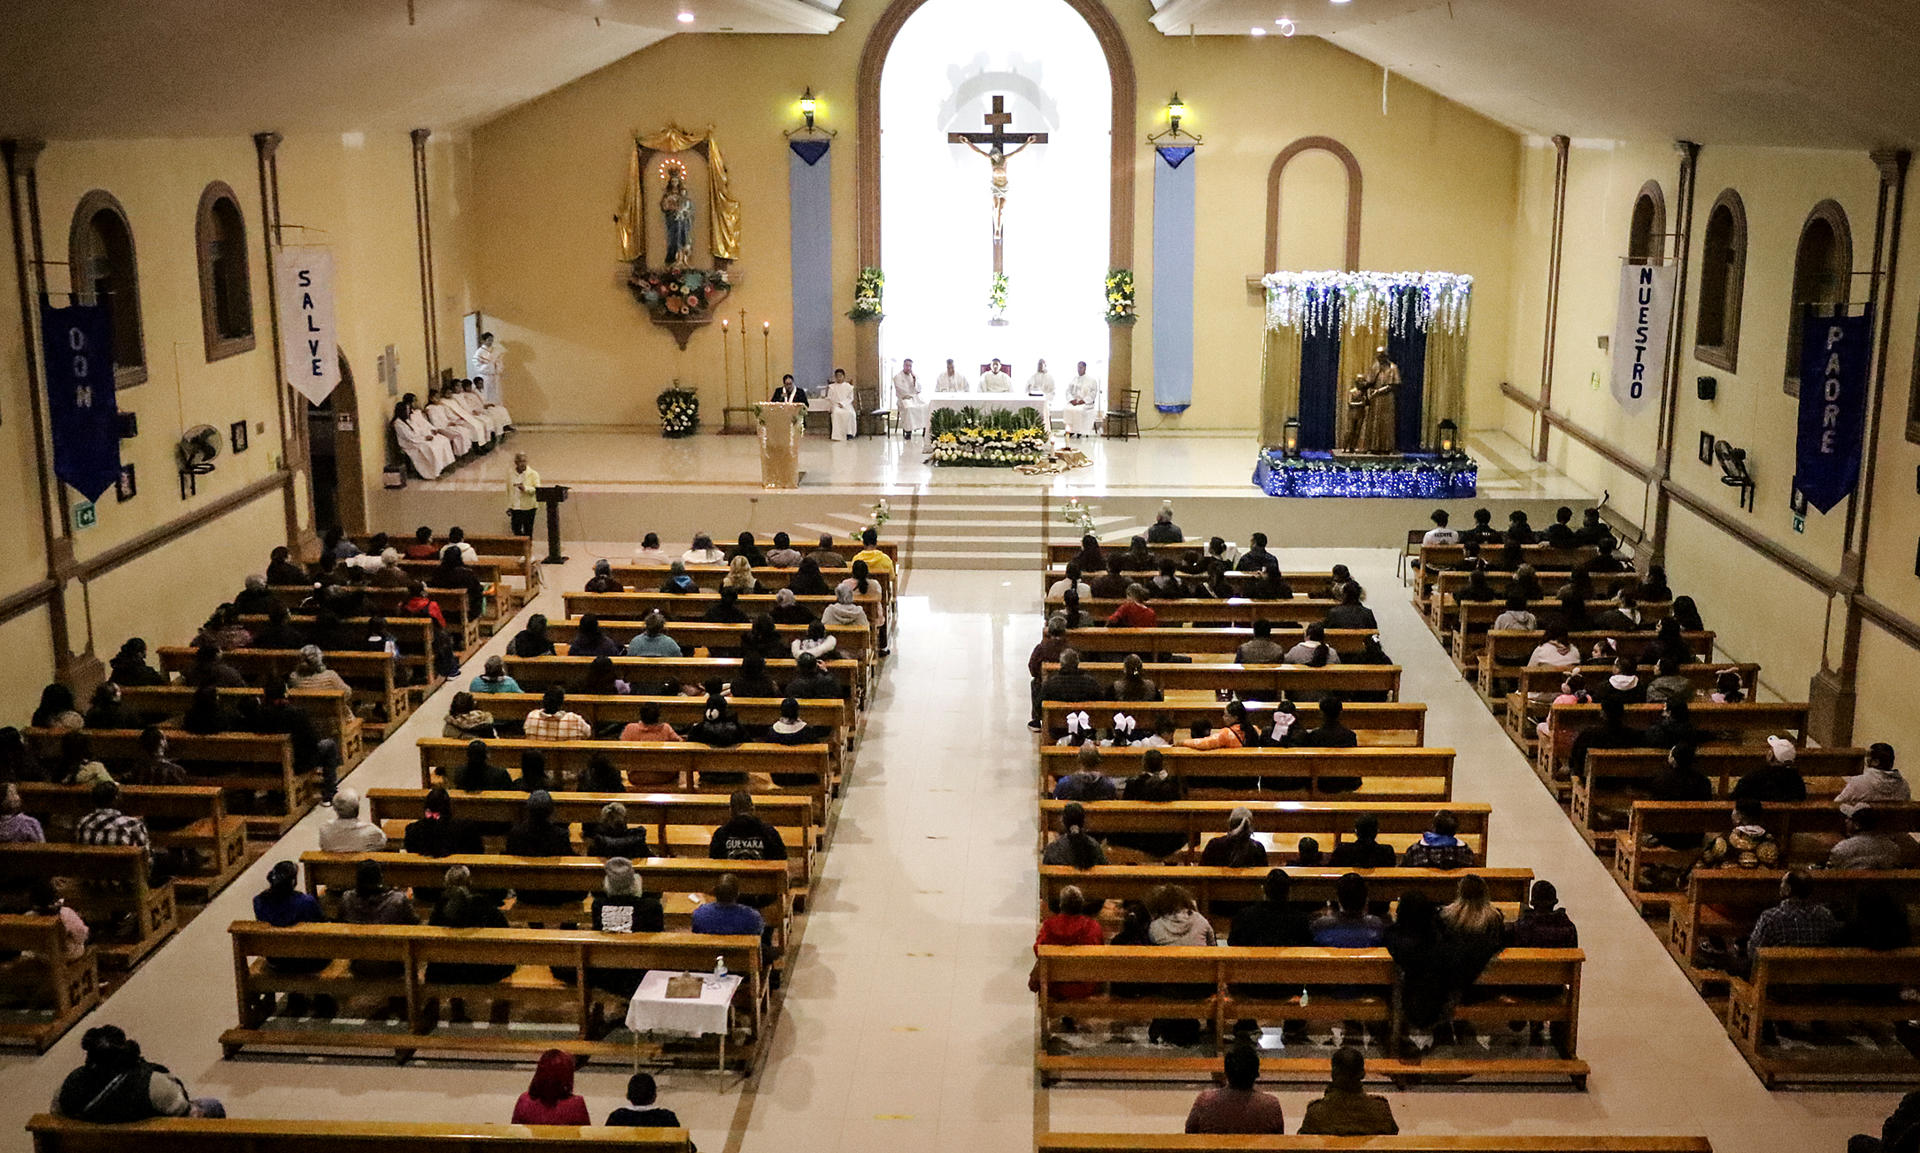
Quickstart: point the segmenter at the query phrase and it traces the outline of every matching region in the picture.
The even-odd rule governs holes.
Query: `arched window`
[[[148,377],[141,320],[137,263],[132,233],[123,207],[108,191],[92,190],[82,198],[73,218],[69,241],[71,290],[82,303],[104,303],[109,307],[113,332],[113,352],[116,388],[143,383]]]
[[[1785,363],[1785,389],[1790,394],[1798,396],[1804,306],[1811,304],[1845,304],[1848,299],[1852,266],[1852,248],[1850,228],[1844,209],[1831,199],[1814,206],[1804,224],[1796,251]]]
[[[1730,372],[1736,372],[1747,243],[1747,225],[1743,202],[1738,193],[1729,187],[1718,196],[1709,212],[1700,254],[1701,276],[1694,355],[1696,359]]]
[[[245,226],[235,194],[224,182],[215,181],[206,187],[197,210],[195,229],[204,337],[209,362],[253,349],[255,343]]]
[[[1663,192],[1657,181],[1648,181],[1638,193],[1631,216],[1628,244],[1628,263],[1639,265],[1656,263],[1663,257],[1666,226],[1666,215]]]

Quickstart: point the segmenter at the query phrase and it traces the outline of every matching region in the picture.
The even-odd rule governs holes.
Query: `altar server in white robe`
[[[413,421],[414,414],[410,395],[395,404],[391,425],[396,441],[417,472],[425,479],[436,479],[444,470],[452,465],[454,458],[450,441],[429,428],[424,434]]]
[[[477,416],[459,400],[458,385],[450,381],[439,393],[438,404],[448,415],[454,426],[468,432],[471,443],[477,448],[491,445],[494,434],[491,424],[484,416]]]
[[[910,439],[915,431],[925,432],[928,421],[928,403],[923,400],[912,360],[908,358],[903,360],[901,370],[892,377],[898,420],[904,439]]]
[[[486,419],[497,436],[512,429],[512,418],[507,408],[502,404],[488,404],[472,380],[459,382],[458,401],[471,412]]]
[[[1036,372],[1027,381],[1027,394],[1032,397],[1042,397],[1051,401],[1054,395],[1055,381],[1048,370],[1046,361],[1042,359],[1038,361]]]
[[[937,377],[934,384],[934,393],[964,393],[970,391],[970,383],[964,375],[957,372],[954,361],[949,358],[946,362],[946,371]]]
[[[994,393],[1005,394],[1011,391],[1012,379],[998,359],[994,357],[981,381],[981,392],[986,393]]]
[[[1098,408],[1099,383],[1087,374],[1086,362],[1078,362],[1077,375],[1067,386],[1067,403],[1063,410],[1063,419],[1066,432],[1071,436],[1092,436]]]
[[[495,341],[494,334],[486,332],[481,334],[480,341],[473,355],[474,376],[478,379],[483,397],[489,405],[503,404],[501,383],[504,367],[504,349]]]
[[[445,433],[452,441],[456,456],[463,456],[473,448],[475,443],[473,431],[461,416],[456,416],[442,401],[438,390],[430,390],[424,416],[432,427]]]
[[[847,378],[844,369],[835,369],[833,381],[827,386],[827,398],[830,404],[831,436],[832,440],[850,439],[854,437],[857,425],[856,412],[856,393],[853,385]]]

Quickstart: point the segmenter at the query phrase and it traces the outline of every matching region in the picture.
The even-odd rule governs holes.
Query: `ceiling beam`
[[[1217,4],[1217,0],[1171,0],[1158,9],[1150,19],[1155,28],[1166,35],[1173,36],[1187,35],[1191,27],[1202,22],[1202,17]]]
[[[791,25],[791,32],[801,34],[827,34],[838,28],[844,22],[842,17],[803,0],[737,0],[742,6],[773,19]]]

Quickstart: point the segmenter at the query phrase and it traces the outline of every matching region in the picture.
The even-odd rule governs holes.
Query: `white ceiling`
[[[1258,25],[1277,39],[1276,19],[1289,17],[1301,36],[1315,35],[1522,131],[1599,138],[1689,139],[1707,143],[1846,148],[1920,144],[1920,3],[1915,0],[1349,0],[1155,0],[1154,25],[1167,35],[1248,35]]]
[[[838,0],[413,0],[411,25],[408,0],[0,0],[0,43],[7,46],[0,72],[0,136],[37,136],[50,139],[205,136],[261,131],[380,131],[427,127],[450,130],[484,120],[678,32],[827,33],[839,24]],[[682,10],[695,14],[691,25],[677,22]]]

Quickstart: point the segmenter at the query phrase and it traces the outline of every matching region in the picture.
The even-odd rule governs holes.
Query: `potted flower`
[[[856,280],[853,309],[846,314],[853,321],[879,320],[883,318],[884,273],[877,267],[868,266],[861,269]]]
[[[676,378],[670,386],[660,392],[656,398],[656,407],[660,415],[663,436],[669,438],[680,438],[692,435],[697,429],[699,418],[699,403],[697,394],[693,390],[683,388]]]
[[[1133,273],[1128,269],[1114,269],[1107,275],[1105,283],[1105,319],[1111,325],[1132,325],[1138,320],[1135,308],[1135,291]]]

